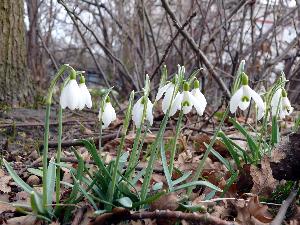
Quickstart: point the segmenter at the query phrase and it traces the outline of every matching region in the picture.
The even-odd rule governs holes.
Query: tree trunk
[[[39,10],[40,0],[26,0],[28,17],[29,23],[29,29],[27,33],[27,40],[28,58],[27,56],[28,67],[36,84],[40,87],[47,82],[45,82],[45,75],[44,77],[45,72],[43,66],[43,58],[40,49],[38,38],[39,28],[38,24],[39,14]]]
[[[32,102],[33,98],[33,88],[32,77],[27,68],[27,61],[25,37],[24,14],[24,4],[23,0],[0,0],[0,50],[0,106],[3,105],[18,106],[27,104]]]

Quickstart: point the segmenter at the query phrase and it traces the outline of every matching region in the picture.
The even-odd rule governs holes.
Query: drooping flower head
[[[149,99],[144,96],[143,96],[134,104],[132,112],[132,119],[136,127],[139,128],[141,125],[143,117],[144,107],[145,106],[146,108],[145,117],[145,118],[149,123],[151,126],[153,123],[153,115],[152,113],[153,105]],[[144,105],[146,104],[146,106]]]
[[[200,104],[201,108],[200,106],[201,109],[199,109],[199,115],[202,116],[207,105],[207,102],[205,96],[201,93],[200,88],[200,82],[197,80],[195,80],[194,83],[194,89],[192,91],[193,96],[197,99]]]
[[[259,120],[264,116],[265,106],[265,105],[262,99],[259,94],[249,87],[248,82],[248,77],[244,72],[241,76],[241,80],[242,86],[235,92],[231,98],[230,103],[230,109],[231,113],[235,113],[237,109],[238,108],[239,108],[243,111],[247,109],[249,107],[251,99],[253,99],[257,106],[258,110],[258,115],[257,119]]]
[[[161,87],[160,87],[156,96],[155,102],[162,98],[162,97],[165,93],[165,96],[162,102],[162,110],[165,114],[169,108],[171,104],[172,97],[175,90],[175,88],[176,78],[174,78],[172,82],[166,82],[168,83]]]
[[[110,97],[108,96],[107,95],[105,102],[102,109],[100,106],[99,116],[99,120],[102,121],[103,125],[103,128],[107,128],[110,124],[113,121],[117,119],[115,110],[112,105],[110,101]]]
[[[79,85],[79,87],[81,91],[81,97],[79,99],[79,103],[78,107],[80,111],[81,110],[83,109],[85,105],[89,108],[93,107],[92,106],[92,102],[90,92],[89,92],[87,87],[85,83],[85,79],[81,74]]]
[[[204,110],[206,105],[206,101],[205,99],[205,103],[202,98],[200,90],[199,90],[200,94],[200,97],[197,88],[199,89],[199,84],[196,83],[196,90],[193,92],[197,95],[195,97],[189,90],[189,84],[188,82],[184,82],[183,87],[183,92],[181,93],[177,93],[174,102],[171,107],[170,114],[170,116],[173,116],[176,112],[178,110],[183,110],[184,115],[185,114],[189,113],[192,109],[193,105],[199,115],[203,115]]]
[[[65,109],[67,107],[72,110],[79,108],[79,100],[81,97],[81,91],[77,83],[76,78],[76,72],[75,70],[71,72],[70,79],[64,87],[63,87],[60,98],[60,104],[62,108],[63,109]]]
[[[287,96],[287,93],[284,88],[279,88],[275,93],[272,98],[271,102],[272,116],[276,116],[278,112],[279,117],[282,119],[289,115],[293,112],[293,108]]]

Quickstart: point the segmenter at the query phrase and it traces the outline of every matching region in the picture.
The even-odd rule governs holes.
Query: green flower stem
[[[115,162],[114,168],[112,176],[111,187],[109,190],[109,201],[111,204],[113,203],[115,188],[117,180],[117,174],[119,167],[119,163],[122,151],[124,146],[126,134],[129,126],[129,122],[131,117],[132,112],[132,108],[134,96],[134,91],[132,91],[130,97],[128,108],[126,112],[123,129],[122,133],[123,133],[120,144],[117,151],[117,156]],[[109,205],[107,210],[111,210],[112,209],[112,205]]]
[[[51,104],[47,104],[46,109],[45,127],[44,136],[44,141],[43,160],[43,204],[46,208],[47,202],[47,170],[48,164],[47,160],[48,156],[48,150],[49,132],[50,113],[51,108]]]
[[[205,162],[217,138],[219,131],[220,131],[229,112],[229,105],[226,109],[226,110],[223,115],[222,119],[218,128],[215,132],[213,137],[209,145],[206,150],[204,155],[197,167],[196,172],[193,177],[192,181],[198,181],[199,178],[202,173]],[[189,187],[187,191],[188,198],[191,194],[192,193],[193,187]]]
[[[176,154],[177,140],[179,136],[181,128],[182,121],[183,117],[183,110],[180,110],[179,118],[177,122],[176,129],[175,137],[174,138],[172,143],[171,154],[169,168],[170,174],[172,177],[172,174],[174,166],[174,159]]]
[[[59,166],[61,158],[61,152],[62,134],[62,110],[61,106],[59,106],[58,113],[58,146],[56,156],[57,169],[56,170],[56,204],[58,204],[60,199],[60,166]]]
[[[149,186],[152,173],[153,173],[153,167],[157,154],[158,147],[160,142],[162,141],[163,135],[165,131],[166,125],[168,121],[169,116],[169,110],[168,110],[164,117],[159,130],[158,134],[157,134],[155,142],[152,144],[151,148],[151,152],[150,157],[146,171],[143,182],[141,192],[141,201],[145,200],[146,199]]]
[[[142,131],[142,127],[143,121],[141,122],[141,126],[138,128],[137,129],[136,135],[134,141],[133,147],[131,152],[128,164],[128,170],[126,171],[130,171],[127,175],[126,173],[126,177],[130,180],[132,175],[134,172],[133,167],[135,166],[138,156],[137,157],[137,152],[139,145],[141,135]]]
[[[43,206],[46,207],[47,205],[47,174],[48,164],[47,160],[48,156],[48,152],[49,132],[50,112],[51,110],[52,96],[54,88],[58,80],[63,74],[67,68],[71,68],[73,71],[75,70],[67,65],[62,65],[60,69],[57,73],[54,78],[51,82],[48,92],[46,100],[46,114],[45,118],[44,137],[44,141],[43,160]]]
[[[102,144],[102,134],[103,128],[102,130],[103,125],[102,122],[103,124],[102,119],[102,115],[99,121],[100,122],[99,127],[99,144],[98,142],[99,146],[99,149],[98,147],[99,151],[99,156],[101,154]],[[101,107],[100,110],[102,110]]]

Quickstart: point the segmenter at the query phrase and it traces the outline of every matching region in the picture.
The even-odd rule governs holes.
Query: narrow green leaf
[[[174,191],[173,190],[173,186],[172,182],[171,175],[169,172],[168,166],[167,164],[165,152],[163,139],[162,141],[161,139],[161,147],[160,149],[162,164],[164,172],[167,182],[170,192]]]
[[[149,197],[144,200],[137,202],[133,203],[133,208],[135,208],[141,205],[148,204],[150,204],[158,199],[163,195],[166,194],[166,191],[161,191],[163,192],[159,192]]]
[[[260,151],[256,142],[249,134],[247,130],[242,126],[234,119],[233,118],[229,118],[230,121],[235,127],[237,129],[242,133],[247,140],[248,145],[252,154],[254,158],[254,159],[258,159],[258,158],[260,155]]]
[[[54,160],[55,159],[51,159],[49,163],[47,177],[47,186],[48,184],[47,191],[47,205],[51,205],[52,203],[52,197],[55,189],[56,173],[56,167],[54,163],[53,164]],[[49,206],[48,209],[52,208],[53,207]]]
[[[275,116],[273,116],[272,121],[272,128],[271,141],[272,145],[274,145],[278,143],[279,142],[280,134],[278,124],[277,117]]]
[[[218,135],[218,136],[222,138],[223,143],[226,147],[232,157],[239,168],[241,167],[240,162],[239,156],[230,139],[227,137],[226,136],[221,130]],[[242,150],[242,153],[239,154],[243,154],[243,149],[239,149]]]
[[[42,177],[43,175],[43,174],[42,170],[34,168],[29,168],[26,170],[30,173],[39,177]]]
[[[173,181],[172,182],[173,186],[174,186],[182,182],[188,178],[192,173],[190,172],[186,172],[188,173],[185,173],[179,178]]]
[[[223,157],[215,150],[213,149],[215,148],[211,148],[211,153],[218,159],[219,159],[220,162],[223,163],[226,168],[230,171],[232,171],[232,167],[229,162],[228,160]],[[206,147],[207,149],[208,147],[208,146],[205,142],[204,144]]]
[[[13,179],[23,190],[29,194],[31,194],[32,190],[33,191],[35,190],[31,187],[21,179],[9,164],[4,158],[3,161],[6,168],[10,175]]]
[[[91,155],[94,161],[100,170],[106,177],[111,179],[111,175],[110,174],[106,168],[105,165],[99,156],[95,144],[90,142],[91,141],[86,140],[82,140],[82,142],[87,149]]]
[[[123,206],[126,208],[132,208],[133,203],[132,202],[130,198],[128,197],[122,197],[122,198],[115,200],[118,202]]]
[[[194,182],[190,182],[176,187],[174,187],[174,191],[176,191],[187,188],[193,186],[205,186],[210,188],[219,192],[222,192],[222,190],[216,186],[211,183],[207,181],[192,181]]]

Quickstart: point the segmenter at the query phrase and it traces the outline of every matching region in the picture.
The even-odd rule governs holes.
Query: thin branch
[[[214,69],[213,65],[210,62],[201,49],[199,49],[193,38],[183,29],[182,30],[182,26],[178,20],[177,20],[175,15],[170,8],[169,4],[165,0],[161,0],[163,8],[164,8],[173,21],[175,27],[179,30],[182,35],[187,41],[193,50],[197,55],[199,59],[201,59],[213,78],[218,84],[223,91],[224,91],[227,98],[230,98],[231,95],[229,90],[223,80],[218,75]]]
[[[288,197],[282,204],[276,216],[272,222],[271,221],[270,225],[281,225],[285,217],[287,211],[289,207],[292,203],[296,197],[298,192],[299,186],[299,180],[295,185],[293,189],[290,193]]]
[[[165,219],[177,221],[184,220],[197,222],[197,224],[206,225],[212,225],[210,224],[219,225],[232,225],[237,224],[232,221],[231,222],[222,220],[216,217],[211,216],[207,212],[206,214],[192,213],[187,213],[179,211],[162,210],[158,210],[151,212],[141,212],[131,213],[127,210],[122,210],[122,212],[117,212],[107,213],[97,217],[94,221],[89,224],[91,225],[110,224],[128,220],[132,220],[153,219]]]

